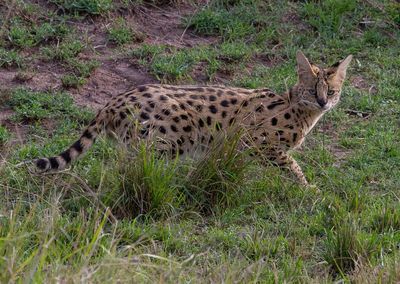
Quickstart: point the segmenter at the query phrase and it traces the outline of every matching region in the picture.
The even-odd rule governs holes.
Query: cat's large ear
[[[336,70],[334,74],[334,79],[336,82],[337,83],[341,85],[343,82],[346,76],[346,72],[349,65],[352,59],[352,55],[350,55],[340,62],[335,64],[334,67],[335,65]]]
[[[297,67],[297,71],[299,79],[301,82],[305,82],[309,81],[309,80],[317,77],[312,68],[311,65],[308,60],[305,56],[301,51],[297,51],[296,55]]]

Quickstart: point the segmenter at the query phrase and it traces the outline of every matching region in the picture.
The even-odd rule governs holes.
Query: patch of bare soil
[[[349,80],[351,80],[351,84],[356,88],[362,90],[369,90],[367,91],[371,94],[374,94],[378,92],[378,91],[377,87],[373,84],[367,81],[363,76],[359,75],[355,76],[354,76]]]

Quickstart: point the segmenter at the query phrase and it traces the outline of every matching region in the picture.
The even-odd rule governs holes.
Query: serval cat
[[[269,89],[249,89],[220,86],[177,86],[152,84],[139,86],[127,92],[118,95],[110,100],[98,113],[76,142],[66,150],[57,156],[48,158],[41,158],[34,161],[35,167],[40,172],[63,169],[89,149],[99,134],[103,132],[114,135],[126,143],[133,143],[141,139],[156,138],[156,149],[175,155],[190,155],[198,147],[205,147],[210,144],[216,134],[226,131],[229,127],[238,126],[246,131],[256,147],[263,151],[263,156],[278,166],[291,169],[301,184],[307,185],[307,181],[298,163],[289,155],[289,151],[300,146],[307,135],[324,113],[333,108],[339,101],[343,83],[352,55],[328,68],[323,68],[309,62],[302,52],[298,51],[296,56],[297,64],[298,82],[285,93],[277,94]]]

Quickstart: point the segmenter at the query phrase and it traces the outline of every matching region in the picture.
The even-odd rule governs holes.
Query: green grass
[[[4,145],[5,145],[5,144],[8,140],[10,138],[10,134],[8,130],[5,127],[1,126],[0,127],[0,147]]]
[[[22,57],[17,51],[13,50],[8,50],[1,48],[0,49],[0,67],[20,67],[22,66],[24,61]]]
[[[282,93],[296,81],[295,53],[299,48],[317,64],[332,64],[350,54],[354,56],[339,106],[324,116],[299,150],[294,154],[313,187],[303,188],[296,184],[287,173],[271,166],[265,166],[235,151],[235,136],[226,138],[225,143],[219,143],[206,155],[195,160],[171,159],[156,154],[149,145],[134,145],[132,149],[123,149],[117,142],[100,137],[91,150],[67,171],[54,175],[34,176],[23,167],[15,167],[20,161],[59,153],[76,140],[82,128],[94,115],[86,110],[76,107],[68,94],[61,92],[34,92],[22,88],[0,93],[1,109],[9,109],[14,113],[9,122],[23,127],[23,141],[8,125],[0,127],[0,247],[0,282],[21,282],[27,279],[37,282],[91,282],[184,283],[278,283],[289,282],[312,283],[394,283],[399,282],[400,213],[399,209],[400,183],[400,136],[399,123],[400,109],[399,4],[395,1],[330,0],[326,1],[236,1],[214,0],[182,18],[182,26],[198,37],[217,39],[212,43],[189,46],[159,43],[150,36],[147,43],[136,43],[116,7],[133,7],[136,12],[142,13],[154,5],[171,5],[170,1],[122,1],[52,1],[59,14],[42,10],[38,4],[20,3],[5,27],[0,50],[0,69],[8,71],[12,68],[23,69],[40,60],[63,67],[63,87],[82,86],[102,59],[82,59],[81,55],[97,55],[90,40],[76,30],[74,24],[63,32],[63,19],[85,25],[85,18],[100,25],[105,20],[114,24],[104,29],[104,42],[111,41],[118,45],[137,44],[124,54],[110,44],[106,54],[117,55],[163,82],[196,83],[197,72],[202,72],[208,83],[222,83],[250,88],[267,87]],[[364,88],[355,88],[354,79],[362,80]]]
[[[54,0],[50,1],[58,5],[62,8],[73,13],[86,13],[95,15],[99,15],[104,13],[112,9],[113,5],[113,1],[111,0],[71,0],[73,1],[65,0]]]
[[[123,45],[134,41],[136,42],[140,42],[144,40],[145,36],[145,35],[137,31],[127,23],[126,22],[123,18],[117,18],[110,28],[108,30],[108,39],[112,42],[118,45]]]

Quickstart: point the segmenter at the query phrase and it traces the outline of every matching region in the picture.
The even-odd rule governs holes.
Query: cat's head
[[[324,112],[332,108],[339,102],[342,86],[346,75],[346,71],[352,59],[352,55],[347,56],[344,60],[340,61],[333,65],[327,68],[320,67],[309,62],[305,55],[299,50],[296,55],[298,79],[298,88],[297,97],[302,105],[315,110]]]

